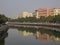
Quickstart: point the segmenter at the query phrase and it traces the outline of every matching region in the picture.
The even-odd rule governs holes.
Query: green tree
[[[54,19],[52,20],[56,23],[60,23],[60,15],[55,15]]]
[[[4,14],[0,14],[0,24],[5,23],[7,20],[8,22],[8,19]]]
[[[46,18],[46,22],[53,22],[54,16],[49,16]]]
[[[39,19],[40,22],[45,22],[46,21],[46,17],[45,16],[41,16]]]

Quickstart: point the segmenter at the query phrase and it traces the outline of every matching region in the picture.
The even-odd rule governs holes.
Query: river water
[[[4,36],[6,37],[4,38],[0,41],[0,45],[60,45],[60,32],[53,30],[42,29],[40,28],[41,29],[31,28],[9,28],[7,32],[6,32]]]

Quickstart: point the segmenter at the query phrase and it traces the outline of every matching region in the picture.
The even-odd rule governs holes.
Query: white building
[[[15,15],[15,19],[20,18],[32,17],[33,17],[32,13],[27,12],[23,12],[21,13],[16,16]]]
[[[55,8],[54,13],[54,15],[56,15],[60,14],[60,8]]]

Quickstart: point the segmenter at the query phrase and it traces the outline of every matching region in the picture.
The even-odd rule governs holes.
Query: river
[[[1,40],[0,40],[0,45],[60,45],[60,32],[59,31],[49,30],[48,29],[42,29],[40,28],[40,29],[36,29],[36,28],[12,28],[10,27],[4,36],[6,37]],[[6,35],[6,36],[5,35]]]

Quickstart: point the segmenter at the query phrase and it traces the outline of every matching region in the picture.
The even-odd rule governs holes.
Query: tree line
[[[47,22],[56,23],[60,23],[60,14],[52,16],[51,15],[47,17],[43,16],[39,17],[41,18],[36,18],[36,16],[23,18],[14,19],[10,19],[3,14],[0,14],[0,24],[4,23],[9,20],[8,19],[10,20],[8,21],[12,21],[23,22]]]
[[[4,24],[7,20],[8,22],[8,16],[7,18],[4,14],[0,14],[0,24]]]
[[[39,17],[41,18],[36,18],[36,16],[23,18],[21,18],[15,19],[10,21],[14,21],[23,22],[45,22],[56,23],[60,23],[60,14],[52,16],[51,15],[47,17],[43,16]]]

